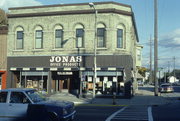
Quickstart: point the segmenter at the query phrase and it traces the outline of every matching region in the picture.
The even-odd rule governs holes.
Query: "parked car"
[[[15,89],[10,89],[0,90],[0,121],[72,121],[74,118],[75,112],[74,103],[71,102],[59,101],[48,100],[41,95],[38,91],[34,89],[17,88]]]
[[[159,88],[159,92],[163,93],[164,92],[174,92],[173,86],[172,85],[167,83],[168,84],[161,84]]]

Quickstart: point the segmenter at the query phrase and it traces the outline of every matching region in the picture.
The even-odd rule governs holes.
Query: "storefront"
[[[45,91],[49,93],[63,92],[67,92],[75,94],[79,94],[81,92],[92,92],[93,86],[93,78],[94,74],[93,65],[93,56],[76,56],[44,56],[38,57],[40,56],[14,57],[8,57],[8,66],[9,71],[8,76],[8,80],[12,80],[8,84],[8,86],[12,87],[35,88],[41,91]],[[112,94],[113,89],[118,94],[124,94],[124,85],[128,78],[126,76],[130,71],[131,67],[130,63],[123,66],[123,61],[129,63],[130,59],[130,56],[116,56],[111,55],[107,56],[97,56],[97,69],[96,90],[96,94]]]

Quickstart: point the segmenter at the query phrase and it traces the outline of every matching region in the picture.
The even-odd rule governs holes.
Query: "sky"
[[[149,67],[150,44],[149,43],[151,38],[153,43],[154,42],[153,37],[154,39],[154,0],[0,0],[0,8],[6,10],[4,11],[8,12],[8,8],[13,7],[33,6],[40,5],[64,4],[73,3],[82,3],[97,2],[112,1],[121,3],[126,4],[131,6],[135,15],[135,17],[140,44],[145,48],[143,48],[142,57],[143,58],[142,65],[145,67]],[[158,0],[158,65],[160,68],[164,68],[164,71],[168,71],[167,70],[169,66],[171,71],[174,67],[174,61],[175,63],[175,68],[180,70],[180,18],[179,13],[180,9],[179,4],[180,6],[180,0]],[[154,56],[154,52],[152,52],[153,54]]]

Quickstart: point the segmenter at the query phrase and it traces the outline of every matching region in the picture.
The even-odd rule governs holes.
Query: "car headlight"
[[[63,115],[69,114],[68,113],[67,111],[64,107],[63,109]]]

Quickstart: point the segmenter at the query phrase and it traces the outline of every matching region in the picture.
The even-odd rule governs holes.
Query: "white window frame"
[[[15,32],[15,50],[23,50],[24,48],[24,29],[22,27],[18,27]],[[22,34],[22,38],[20,38],[22,39],[18,38],[18,32],[21,32]],[[19,47],[19,42],[21,43],[21,47]],[[20,42],[20,41],[21,41],[22,42]]]
[[[35,39],[34,42],[34,49],[43,49],[43,31],[42,27],[38,26],[39,27],[36,27],[35,32],[34,36],[35,34],[34,39]],[[37,46],[37,39],[40,39],[40,46]],[[41,37],[37,37],[37,32],[41,32]]]

